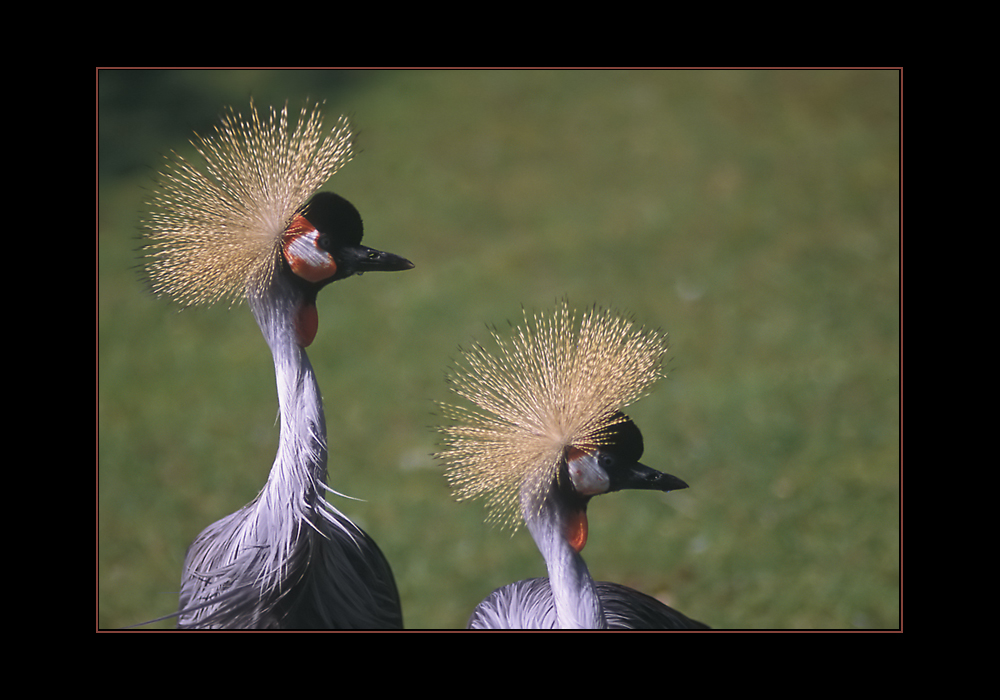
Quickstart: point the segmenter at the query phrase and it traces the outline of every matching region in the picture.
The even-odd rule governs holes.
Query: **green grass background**
[[[900,624],[900,83],[896,71],[291,71],[99,71],[98,76],[98,457],[97,626],[116,629],[172,612],[185,548],[203,527],[252,500],[268,475],[277,444],[277,405],[271,356],[246,306],[180,309],[145,292],[136,272],[139,223],[155,170],[170,148],[189,154],[188,136],[211,131],[223,107],[290,102],[295,112],[306,98],[326,100],[329,125],[343,111],[354,121],[357,156],[325,187],[349,198],[365,217],[366,243],[414,260],[414,271],[351,278],[321,292],[319,336],[309,350],[327,404],[331,486],[362,501],[335,501],[377,540],[394,568],[409,628],[461,628],[474,605],[498,585],[545,573],[542,561],[525,530],[512,535],[485,525],[479,502],[455,503],[432,453],[438,448],[433,401],[451,399],[443,377],[459,346],[519,318],[522,307],[544,311],[565,295],[579,309],[595,303],[625,311],[670,333],[669,376],[629,411],[647,438],[644,462],[684,478],[692,488],[665,495],[637,491],[594,499],[586,558],[595,578],[618,581],[661,597],[689,615],[720,628],[897,628]]]

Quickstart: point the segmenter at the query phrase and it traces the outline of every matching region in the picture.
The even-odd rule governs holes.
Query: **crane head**
[[[304,283],[307,296],[332,281],[374,270],[405,270],[414,266],[404,258],[361,246],[362,224],[357,210],[341,196],[316,191],[352,157],[351,129],[343,116],[330,131],[325,133],[320,106],[303,105],[297,124],[291,124],[287,106],[262,112],[251,102],[249,113],[239,114],[231,108],[211,136],[198,136],[191,142],[203,163],[174,154],[168,155],[155,187],[145,225],[146,272],[153,292],[172,297],[184,305],[212,303],[224,297],[236,301],[269,293],[277,270],[285,263]]]
[[[562,500],[572,505],[566,509],[566,538],[577,551],[581,551],[586,542],[587,532],[586,506],[592,496],[624,490],[657,490],[665,492],[687,488],[687,484],[675,476],[658,471],[639,462],[643,451],[642,435],[637,426],[624,414],[619,411],[615,414],[619,421],[605,430],[601,446],[583,448],[571,447],[566,450],[566,479],[554,487],[563,494]]]
[[[301,278],[321,286],[346,277],[371,271],[398,271],[414,268],[413,263],[400,256],[361,245],[364,225],[357,209],[346,199],[330,192],[323,192],[315,195],[299,215],[295,217],[284,233],[282,247],[284,257],[292,271]]]
[[[641,397],[661,375],[661,359],[667,348],[666,334],[636,325],[632,320],[595,306],[580,317],[562,300],[553,313],[529,315],[525,309],[523,325],[513,328],[509,338],[492,331],[497,348],[493,350],[477,343],[463,352],[464,361],[457,364],[448,377],[453,391],[476,407],[471,409],[458,405],[440,404],[453,424],[442,428],[447,447],[438,456],[448,464],[446,474],[456,496],[460,499],[486,497],[492,521],[515,528],[542,507],[555,482],[564,483],[567,457],[592,455],[616,438],[615,426],[629,420],[619,410]],[[588,475],[581,474],[581,487],[592,496],[610,489],[611,481],[594,459],[593,484],[583,484]],[[619,440],[637,461],[642,451],[641,436]]]

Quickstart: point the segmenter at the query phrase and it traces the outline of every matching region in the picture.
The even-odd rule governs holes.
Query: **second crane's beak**
[[[608,492],[627,490],[657,490],[666,492],[688,488],[688,484],[682,480],[672,475],[660,472],[638,462],[634,462],[630,464],[621,465],[610,474],[610,484]]]
[[[344,247],[336,253],[338,269],[348,274],[361,274],[372,271],[400,271],[414,268],[414,264],[403,257],[390,253],[377,250],[360,245]]]

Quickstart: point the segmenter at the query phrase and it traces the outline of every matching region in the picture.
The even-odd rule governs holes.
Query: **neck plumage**
[[[313,300],[307,300],[299,289],[288,282],[279,273],[266,291],[259,295],[250,295],[250,306],[273,355],[280,412],[280,431],[278,452],[262,496],[266,498],[284,494],[285,502],[273,504],[281,511],[291,507],[306,517],[318,500],[323,500],[327,474],[326,424],[320,392],[313,369],[305,350],[299,343],[300,331],[298,322],[306,305],[312,309]]]
[[[570,543],[567,533],[575,528],[580,517],[585,517],[577,505],[560,496],[554,484],[541,509],[530,507],[523,508],[527,526],[546,563],[558,624],[562,629],[597,629],[607,627],[605,617],[594,583],[587,566],[579,552]]]

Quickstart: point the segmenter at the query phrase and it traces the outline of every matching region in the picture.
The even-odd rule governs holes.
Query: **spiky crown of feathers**
[[[667,349],[667,335],[635,326],[634,322],[593,306],[578,322],[566,302],[560,303],[551,315],[524,316],[524,324],[513,328],[509,340],[491,330],[497,349],[493,355],[479,343],[462,352],[463,363],[458,363],[449,376],[452,391],[474,404],[476,409],[441,403],[444,415],[456,424],[441,428],[446,448],[437,455],[446,463],[446,476],[458,500],[486,497],[490,521],[515,530],[520,526],[522,498],[540,507],[569,446],[589,451],[605,442],[604,433],[623,418],[615,412],[642,397],[661,375],[662,358]]]
[[[346,117],[341,117],[331,132],[323,134],[321,104],[303,106],[294,129],[290,131],[287,102],[279,113],[273,106],[262,118],[252,100],[248,117],[229,109],[209,137],[196,136],[190,141],[205,163],[201,169],[175,152],[168,154],[150,205],[152,211],[145,224],[146,271],[154,293],[169,296],[186,306],[229,298],[233,304],[269,284],[277,262],[283,232],[316,191],[352,157],[351,132]]]

